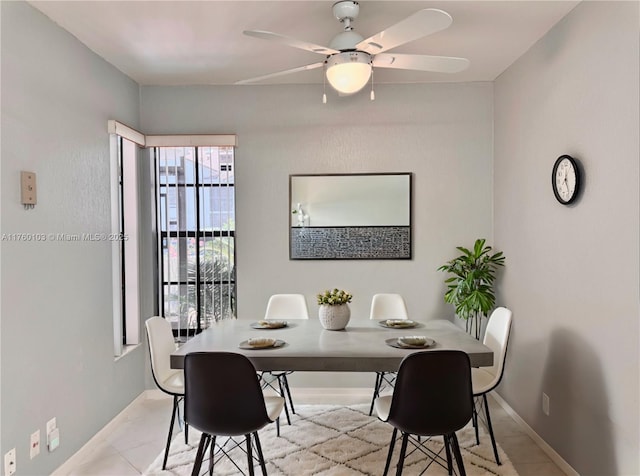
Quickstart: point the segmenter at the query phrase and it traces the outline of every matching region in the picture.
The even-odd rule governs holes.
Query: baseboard
[[[291,389],[292,393],[302,398],[306,396],[335,396],[358,397],[371,397],[372,393],[372,388],[346,387],[297,387]]]
[[[580,476],[578,472],[574,469],[539,435],[527,424],[503,398],[494,391],[490,393],[490,396],[494,398],[496,402],[500,405],[511,418],[513,418],[541,449],[563,472],[569,476]]]
[[[53,476],[63,476],[68,474],[87,460],[98,445],[112,430],[115,426],[126,420],[126,415],[129,408],[138,402],[145,399],[167,398],[167,395],[157,389],[152,390],[147,390],[143,392],[93,436],[90,440],[60,466],[50,474]]]
[[[325,404],[346,405],[364,403],[370,403],[372,396],[372,388],[346,387],[296,387],[290,389],[295,403],[304,404]]]

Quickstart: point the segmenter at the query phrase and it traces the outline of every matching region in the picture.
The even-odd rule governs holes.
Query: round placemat
[[[280,329],[288,326],[288,325],[287,321],[273,321],[273,323],[267,324],[262,324],[261,321],[257,321],[250,324],[250,328],[251,327],[255,329],[265,330]]]
[[[257,350],[272,349],[281,347],[285,345],[286,343],[285,341],[277,339],[278,340],[275,340],[274,344],[270,346],[253,346],[249,345],[248,340],[243,341],[237,346],[241,349],[248,350]]]
[[[385,340],[385,343],[390,346],[401,349],[409,350],[424,349],[429,348],[434,346],[436,342],[432,339],[428,338],[426,344],[422,346],[414,346],[402,345],[398,343],[398,338],[390,338]]]

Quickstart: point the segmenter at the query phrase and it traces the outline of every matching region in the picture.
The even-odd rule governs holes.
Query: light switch
[[[21,188],[22,204],[27,205],[34,205],[37,203],[36,186],[36,174],[32,172],[22,171],[21,174]]]

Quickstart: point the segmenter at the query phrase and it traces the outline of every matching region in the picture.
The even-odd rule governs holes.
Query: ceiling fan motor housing
[[[357,1],[349,0],[343,0],[335,3],[332,8],[332,11],[334,15],[340,22],[344,22],[346,20],[353,20],[358,17],[359,11],[359,4]]]
[[[360,43],[364,39],[361,35],[352,30],[347,30],[340,33],[333,38],[328,46],[334,50],[343,51],[355,50],[356,45]]]

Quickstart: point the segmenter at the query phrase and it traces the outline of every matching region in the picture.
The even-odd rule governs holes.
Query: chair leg
[[[263,476],[267,476],[266,466],[265,463],[263,455],[259,438],[258,432],[257,431],[253,433],[253,435],[256,447]]]
[[[388,472],[390,465],[394,448],[396,438],[397,434],[397,428],[394,428],[391,440],[384,470],[383,476],[386,476]]]
[[[217,436],[213,435],[210,440],[211,441],[210,452],[210,459],[209,472],[210,476],[213,476],[213,473],[215,461],[215,445],[216,437]]]
[[[167,440],[163,462],[162,469],[165,471],[168,458],[173,429],[178,408],[178,397],[174,395],[173,400],[173,408],[172,413],[169,430]]]
[[[181,414],[180,407],[180,403],[185,401],[184,400],[184,396],[179,396],[178,399],[178,403],[177,414],[179,427],[181,430],[185,430],[184,429],[183,425],[185,424],[184,419],[184,409],[182,413]],[[183,409],[184,407],[184,402],[183,404]]]
[[[287,420],[287,424],[291,425],[290,417],[289,415],[288,406],[285,398],[285,402],[284,407],[285,413]],[[278,376],[277,380],[279,385],[280,390],[280,394],[283,398],[285,395],[283,385],[281,380]]]
[[[201,467],[205,449],[205,444],[209,437],[207,434],[203,433],[201,437],[195,459],[194,464],[191,475],[194,476],[198,476],[200,472]]]
[[[450,476],[453,474],[453,465],[451,452],[449,439],[447,435],[443,435],[443,438],[445,447],[447,462],[448,473],[449,475]]]
[[[279,416],[276,420],[276,424],[277,436],[280,437],[280,418]]]
[[[455,433],[451,433],[449,436],[451,440],[451,444],[453,451],[457,464],[459,471],[459,476],[466,476],[466,474],[462,457],[458,441]]]
[[[294,414],[296,414],[292,399],[288,382],[287,376],[286,374],[282,374],[279,378],[283,378],[282,379],[288,400],[290,405],[291,411]]]
[[[254,476],[254,472],[253,459],[252,453],[251,434],[246,434],[245,437],[247,449],[247,457],[249,474],[250,476]]]
[[[401,448],[398,463],[397,465],[396,476],[401,476],[403,469],[404,462],[408,440],[409,434],[407,433],[403,433]]]
[[[178,422],[180,426],[180,428],[184,431],[185,439],[185,444],[188,444],[188,430],[189,426],[188,424],[184,419],[184,395],[178,397]],[[182,414],[180,414],[180,402],[182,402],[183,408]]]
[[[475,432],[476,442],[477,446],[478,445],[480,444],[479,437],[478,416],[477,410],[476,407],[476,400],[474,397],[474,401],[472,411],[472,420]]]
[[[378,396],[378,393],[380,384],[381,374],[380,372],[376,372],[376,381],[374,387],[369,414],[369,416],[372,416],[374,405],[375,400]]]
[[[493,430],[490,416],[488,403],[486,393],[482,395],[484,403],[485,412],[487,420],[487,424],[489,431],[494,454],[497,465],[501,465],[499,458]]]

